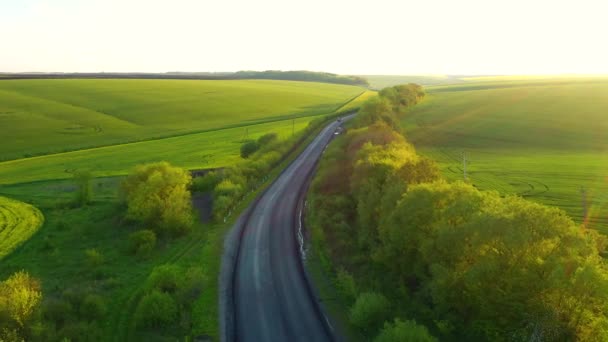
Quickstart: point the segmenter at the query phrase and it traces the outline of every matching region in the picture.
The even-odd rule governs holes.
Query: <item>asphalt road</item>
[[[312,175],[315,165],[340,123],[334,122],[328,125],[268,189],[254,206],[243,231],[234,281],[234,289],[236,312],[236,340],[241,341],[332,341],[331,330],[312,293],[309,288],[302,267],[301,258],[297,236],[298,223],[300,218],[300,202],[308,181]]]

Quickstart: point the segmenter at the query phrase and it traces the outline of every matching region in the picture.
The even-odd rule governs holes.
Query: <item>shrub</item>
[[[241,157],[243,158],[247,158],[252,154],[256,152],[259,148],[259,146],[257,142],[252,140],[248,141],[241,145],[240,152]]]
[[[433,342],[437,341],[428,331],[426,327],[419,325],[414,321],[402,321],[397,319],[392,323],[385,323],[384,327],[379,334],[374,340],[374,342]]]
[[[122,191],[127,203],[127,218],[134,219],[151,227],[159,233],[167,233],[171,235],[178,235],[186,233],[190,230],[193,222],[191,195],[189,190],[192,180],[190,173],[185,170],[172,166],[166,162],[149,164],[137,166],[122,183]]]
[[[203,176],[194,178],[192,185],[192,190],[200,192],[209,192],[213,191],[214,187],[221,181],[221,176],[218,172],[212,171]]]
[[[257,143],[259,146],[263,146],[268,144],[278,139],[278,137],[277,133],[272,132],[270,133],[265,134],[258,138]]]
[[[66,300],[54,298],[51,298],[43,303],[42,308],[42,314],[45,319],[52,322],[56,325],[60,326],[69,320],[73,312],[73,308],[70,302]]]
[[[157,240],[156,235],[153,231],[149,230],[139,230],[141,231],[134,232],[129,235],[129,252],[138,256],[148,256],[155,247]]]
[[[100,266],[104,263],[104,258],[102,254],[96,249],[87,249],[85,252],[86,257],[86,261],[87,267],[94,269],[99,267]]]
[[[157,290],[163,292],[172,294],[175,293],[180,286],[181,282],[181,270],[178,266],[169,264],[166,264],[155,267],[146,281],[145,288],[149,290]]]
[[[0,313],[3,311],[9,318],[23,328],[33,315],[37,309],[41,301],[42,297],[41,287],[39,281],[31,276],[25,271],[19,271],[12,275],[6,280],[0,283]]]
[[[350,310],[349,315],[352,324],[361,330],[365,334],[368,336],[373,336],[382,325],[389,315],[389,302],[383,295],[372,292],[367,292],[359,295]]]
[[[178,285],[178,290],[176,294],[177,300],[179,304],[186,307],[190,307],[196,299],[200,294],[203,288],[204,274],[202,268],[198,267],[192,267],[187,270],[182,278],[181,282]]]
[[[356,286],[355,281],[352,275],[343,269],[340,269],[337,274],[336,281],[336,286],[338,290],[342,295],[342,296],[350,301],[354,301],[357,296],[357,290]]]
[[[177,306],[173,298],[168,294],[155,289],[143,296],[137,306],[135,316],[137,327],[164,327],[176,321],[178,312]]]
[[[104,299],[100,296],[95,294],[88,294],[84,299],[82,303],[80,308],[80,312],[82,316],[89,320],[100,320],[105,315],[106,311],[106,307]]]

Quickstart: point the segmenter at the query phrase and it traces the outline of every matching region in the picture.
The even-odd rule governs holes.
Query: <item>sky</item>
[[[213,0],[0,0],[0,72],[135,72],[270,70],[307,70],[332,72],[342,74],[450,74],[455,75],[522,74],[608,74],[608,4],[598,0],[420,0],[414,1],[360,0]]]

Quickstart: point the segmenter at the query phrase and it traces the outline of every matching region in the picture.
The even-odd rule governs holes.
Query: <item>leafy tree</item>
[[[156,246],[157,239],[156,235],[154,231],[148,230],[139,230],[141,231],[134,232],[129,235],[129,251],[134,254],[143,257],[148,256]]]
[[[136,319],[136,323],[138,327],[164,327],[176,321],[178,314],[178,308],[174,299],[169,294],[155,289],[144,295],[137,306],[135,315]]]
[[[3,327],[0,331],[0,339],[12,340],[20,340],[24,338],[24,334],[28,326],[39,306],[42,299],[42,293],[40,284],[38,280],[32,277],[26,271],[19,271],[10,276],[7,280],[0,282],[0,323]]]
[[[374,340],[374,342],[433,342],[437,341],[428,331],[426,327],[419,325],[414,321],[403,321],[396,319],[391,323],[385,323],[384,327]]]
[[[183,234],[189,231],[193,222],[191,195],[189,189],[192,180],[190,174],[185,170],[172,166],[165,162],[137,166],[121,185],[128,205],[127,217],[141,222],[153,228],[159,233],[175,235]]]
[[[359,295],[350,310],[349,317],[353,325],[357,327],[368,336],[373,336],[382,325],[389,315],[390,317],[389,307],[390,305],[388,300],[383,295],[373,292],[364,292]]]
[[[247,141],[241,145],[240,152],[241,157],[243,158],[247,158],[258,150],[260,146],[259,146],[258,142],[257,142],[253,140],[249,140],[251,141]]]

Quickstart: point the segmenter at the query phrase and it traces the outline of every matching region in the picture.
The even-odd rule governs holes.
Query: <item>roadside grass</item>
[[[48,154],[184,134],[259,123],[275,120],[318,115],[332,112],[365,89],[359,87],[322,83],[266,80],[233,80],[229,81],[203,80],[136,80],[114,79],[63,79],[59,80],[3,80],[0,84],[0,134],[6,143],[0,146],[0,160],[16,159],[36,155]]]
[[[31,205],[5,197],[0,196],[0,260],[9,254],[32,236],[42,225],[44,221],[44,217],[38,209]]]
[[[468,181],[483,190],[497,190],[504,194],[517,194],[538,202],[562,208],[576,221],[608,234],[608,160],[608,118],[605,114],[608,110],[608,80],[600,78],[498,80],[461,85],[433,87],[427,89],[431,94],[407,114],[403,122],[407,137],[421,153],[437,160],[447,180],[463,179],[463,153],[466,153]]]

